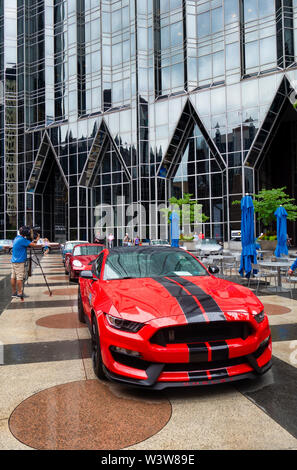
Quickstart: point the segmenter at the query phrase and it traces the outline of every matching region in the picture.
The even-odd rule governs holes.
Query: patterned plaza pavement
[[[297,374],[297,300],[277,295],[260,296],[268,314],[272,332],[273,346],[273,368],[266,374],[257,380],[187,389],[170,389],[160,392],[134,389],[108,382],[101,382],[93,375],[90,346],[90,335],[88,329],[77,321],[77,284],[70,284],[65,274],[60,253],[56,252],[40,258],[52,295],[50,296],[40,268],[36,265],[25,289],[25,301],[10,298],[10,255],[0,255],[0,346],[2,353],[2,364],[0,368],[0,449],[84,449],[201,450],[297,450],[297,398],[296,394]]]

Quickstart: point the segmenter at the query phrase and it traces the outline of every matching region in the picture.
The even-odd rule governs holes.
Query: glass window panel
[[[198,15],[197,20],[197,34],[199,38],[200,38],[206,35],[210,34],[210,13],[209,11]]]
[[[211,77],[211,67],[212,65],[211,60],[211,56],[204,56],[199,58],[198,59],[198,70],[199,80],[203,80],[208,79]]]
[[[249,21],[257,19],[258,15],[258,0],[245,0],[243,1],[244,7],[244,19],[245,21]]]
[[[169,26],[165,27],[164,26],[161,30],[161,50],[164,50],[169,48]]]
[[[177,45],[182,43],[183,41],[183,29],[182,22],[177,22],[179,23],[172,24],[171,27],[171,46],[177,46]]]
[[[239,15],[238,8],[238,0],[225,0],[224,3],[224,11],[225,23],[227,24],[238,20]]]
[[[274,1],[272,0],[258,0],[259,10],[259,17],[263,17],[274,14],[275,7],[274,5]]]
[[[267,38],[260,40],[260,64],[263,65],[275,62],[276,60],[276,50],[274,40],[274,38],[269,37],[271,38]]]
[[[212,33],[215,33],[222,30],[223,28],[223,12],[221,7],[213,10],[212,11],[212,19],[211,17],[212,24],[211,22],[212,28]]]
[[[235,43],[234,43],[226,45],[226,70],[230,70],[236,68],[240,66],[240,46],[239,42]]]
[[[248,43],[245,45],[245,49],[246,69],[259,66],[259,45],[258,41],[253,41],[255,42]]]
[[[214,54],[213,55],[213,77],[216,77],[224,74],[224,55],[223,50],[222,52],[218,52]]]
[[[172,65],[171,72],[172,84],[172,88],[183,87],[184,83],[184,65],[182,62],[181,64],[177,64],[173,66]]]

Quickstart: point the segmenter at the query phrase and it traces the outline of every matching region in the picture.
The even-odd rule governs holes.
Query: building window
[[[243,39],[243,71],[244,75],[252,75],[271,70],[276,68],[277,62],[276,38],[275,4],[274,0],[243,0],[242,5]]]

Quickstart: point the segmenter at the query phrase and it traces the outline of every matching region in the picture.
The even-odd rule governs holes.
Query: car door
[[[104,257],[104,253],[101,253],[95,260],[92,264],[93,280],[89,280],[86,287],[85,292],[87,299],[87,313],[90,315],[92,308],[100,296],[100,276]]]

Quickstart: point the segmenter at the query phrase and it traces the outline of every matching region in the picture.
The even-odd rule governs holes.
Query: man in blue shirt
[[[38,235],[37,239],[32,242],[25,237],[26,232],[27,234],[26,227],[21,227],[19,230],[19,235],[14,239],[13,244],[11,262],[11,277],[12,297],[23,297],[23,283],[25,272],[25,263],[27,259],[27,248],[35,246],[40,236]]]
[[[288,275],[291,275],[289,276],[293,275],[294,272],[297,267],[297,259],[296,259],[289,269],[288,271]]]

